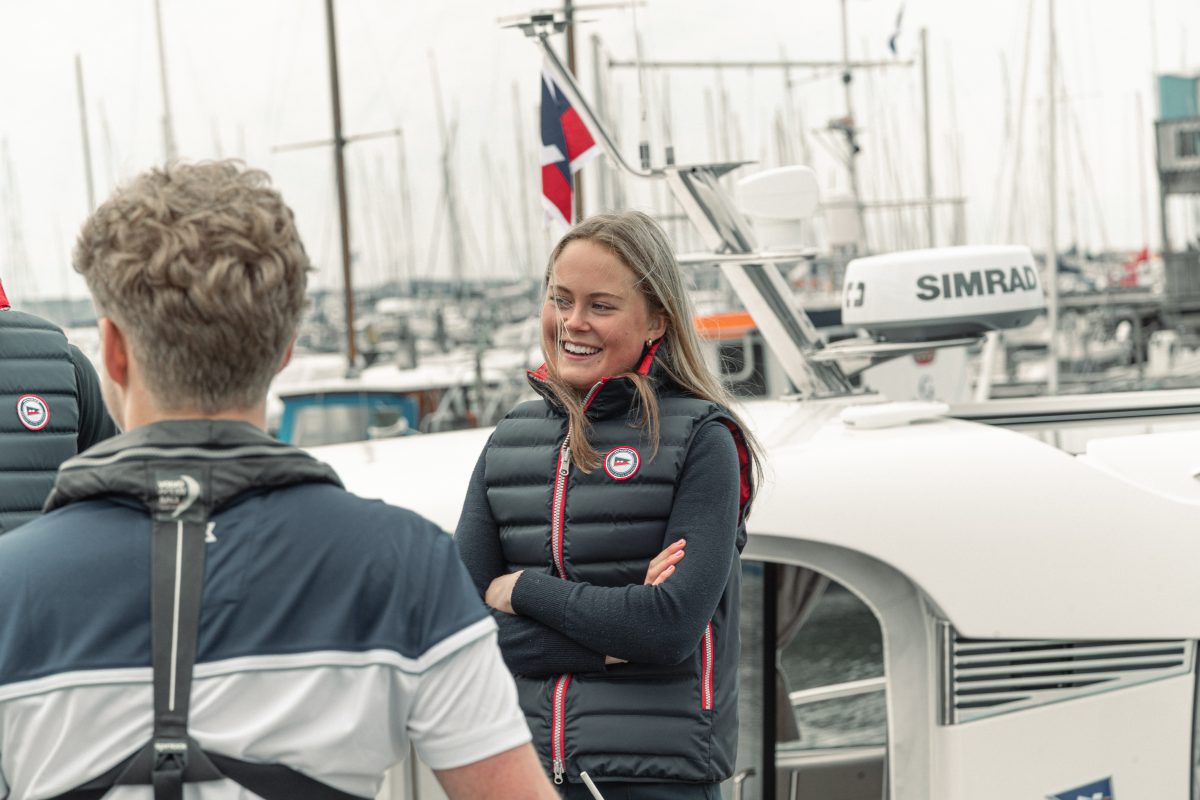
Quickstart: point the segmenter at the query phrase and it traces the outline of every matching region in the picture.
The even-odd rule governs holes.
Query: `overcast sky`
[[[497,18],[531,8],[514,0],[340,0],[336,3],[345,131],[348,135],[403,128],[414,223],[411,239],[418,274],[450,275],[449,265],[432,63],[437,65],[446,117],[455,123],[456,184],[465,223],[465,274],[516,275],[540,258],[557,231],[544,231],[537,204],[536,125],[540,56],[518,32],[499,29]],[[153,0],[44,0],[35,4],[3,0],[0,5],[0,273],[14,297],[84,293],[68,264],[73,237],[88,209],[73,57],[82,56],[97,196],[163,158],[162,112]],[[326,139],[331,133],[324,8],[321,0],[161,0],[174,130],[182,158],[237,156],[268,170],[295,210],[321,286],[340,286],[332,160],[328,147],[273,153],[279,145]],[[1048,0],[907,0],[899,41],[899,61],[918,58],[918,30],[929,28],[935,194],[966,197],[965,231],[970,243],[1014,240],[1042,248],[1046,202],[1044,170]],[[1200,46],[1187,41],[1200,30],[1200,5],[1191,0],[1056,0],[1061,66],[1059,243],[1133,248],[1159,240],[1153,164],[1154,71],[1200,71]],[[841,58],[840,0],[648,0],[635,19],[650,59]],[[721,157],[725,141],[740,156],[775,166],[780,152],[774,123],[784,106],[783,76],[773,71],[703,71],[646,74],[656,160],[661,160],[661,123],[667,103],[680,162]],[[854,101],[862,132],[861,183],[866,200],[920,196],[924,177],[918,69],[901,66],[856,75]],[[408,268],[396,137],[360,141],[347,148],[357,274],[368,284]],[[795,106],[826,198],[847,189],[835,136],[812,132],[846,111],[836,71],[793,72]],[[849,0],[851,58],[891,59],[887,46],[902,0]],[[633,57],[634,21],[629,10],[589,12],[579,37],[583,86],[591,92],[592,33],[615,59]],[[608,101],[617,107],[625,150],[633,159],[638,135],[638,80],[632,69],[612,71]],[[923,244],[918,218],[892,214],[878,223],[879,247]],[[631,204],[665,210],[667,202],[659,189],[630,187]],[[1027,68],[1023,125],[1018,137],[1022,74]],[[1200,230],[1190,210],[1176,224]],[[939,216],[942,240],[949,236],[949,213]],[[804,151],[797,133],[787,137],[797,157]],[[518,155],[518,117],[527,147]],[[523,198],[518,159],[526,159]],[[1022,166],[1014,180],[1019,137]],[[533,219],[526,234],[522,211]]]

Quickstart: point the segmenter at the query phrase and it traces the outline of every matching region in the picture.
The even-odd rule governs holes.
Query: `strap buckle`
[[[187,769],[189,744],[185,739],[155,739],[154,744],[154,763],[153,772],[159,773],[176,771],[181,774]]]

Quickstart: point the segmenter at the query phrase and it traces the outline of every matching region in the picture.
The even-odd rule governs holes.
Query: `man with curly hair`
[[[309,263],[289,209],[264,173],[225,161],[153,169],[119,190],[84,223],[73,260],[92,292],[100,317],[105,400],[126,432],[64,463],[42,518],[0,539],[0,798],[243,798],[341,800],[375,797],[385,772],[414,746],[453,799],[554,798],[529,745],[530,736],[496,645],[495,626],[479,600],[448,536],[417,514],[345,492],[331,468],[264,433],[267,384],[289,357],[302,311]]]

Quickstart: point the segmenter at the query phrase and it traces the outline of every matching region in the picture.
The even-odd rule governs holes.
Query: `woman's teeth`
[[[568,353],[579,355],[591,355],[599,352],[599,348],[588,347],[569,343],[563,343],[563,347]]]

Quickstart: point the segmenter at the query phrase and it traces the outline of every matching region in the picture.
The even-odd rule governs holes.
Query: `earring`
[[[653,343],[653,339],[649,337],[646,341],[646,346],[647,348],[651,347]]]

